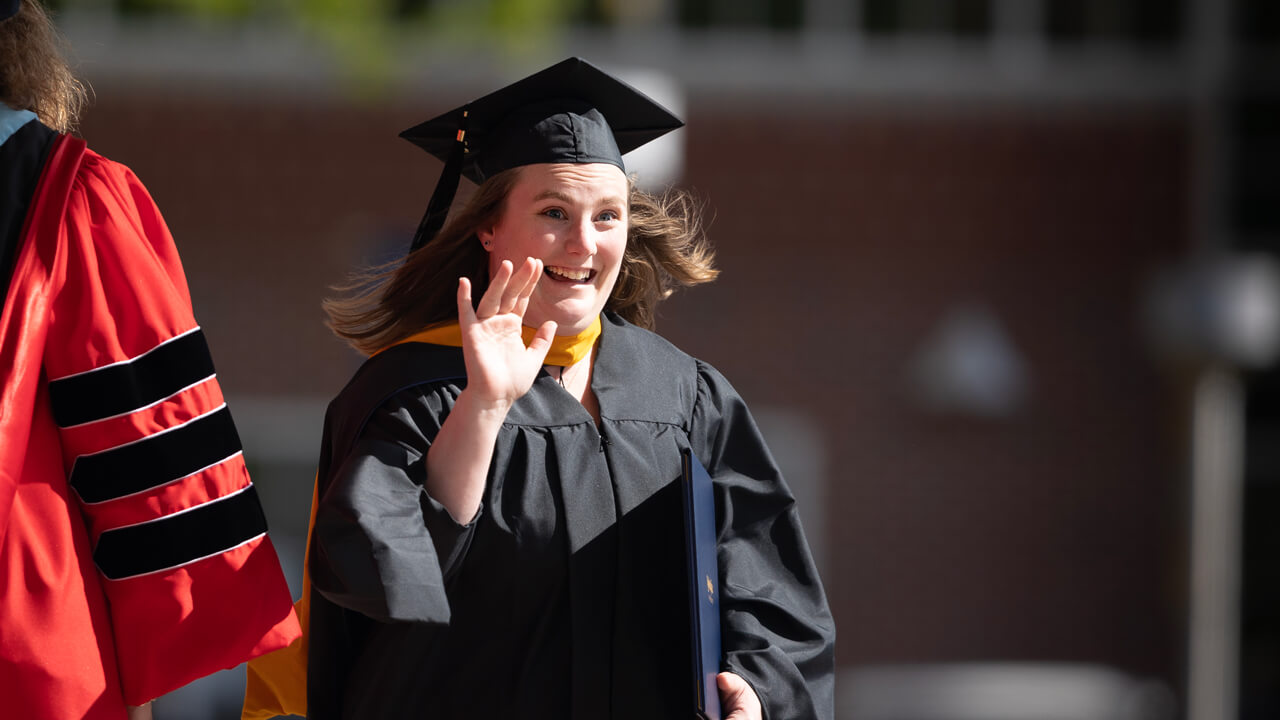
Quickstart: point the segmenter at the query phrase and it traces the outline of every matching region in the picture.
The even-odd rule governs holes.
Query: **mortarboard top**
[[[636,89],[579,58],[571,58],[402,132],[401,136],[447,163],[410,249],[414,250],[429,241],[442,225],[462,174],[477,183],[504,170],[534,163],[608,163],[624,169],[621,155],[684,125],[678,118]]]

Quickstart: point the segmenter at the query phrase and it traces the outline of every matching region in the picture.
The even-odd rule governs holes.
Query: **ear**
[[[485,250],[489,252],[493,251],[494,230],[493,226],[488,228],[481,228],[477,230],[476,235]]]

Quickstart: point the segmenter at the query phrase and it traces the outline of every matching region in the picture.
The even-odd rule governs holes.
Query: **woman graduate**
[[[36,1],[0,0],[0,350],[0,716],[30,720],[118,720],[151,717],[148,701],[206,675],[289,644],[301,632],[204,338],[196,320],[175,243],[147,190],[128,168],[88,150],[84,141],[69,135],[85,95],[60,56],[54,28]]]
[[[371,357],[332,403],[326,418],[309,563],[312,587],[307,692],[309,718],[685,718],[694,713],[680,486],[682,450],[691,449],[715,480],[724,667],[718,683],[726,718],[831,718],[834,627],[791,495],[742,399],[716,370],[651,333],[655,305],[675,287],[712,279],[711,257],[685,201],[663,203],[632,188],[620,155],[681,125],[679,120],[638,92],[580,59],[570,59],[405,132],[404,136],[447,162],[408,258],[353,297],[326,304],[334,331]],[[469,203],[441,228],[461,173],[481,184]]]

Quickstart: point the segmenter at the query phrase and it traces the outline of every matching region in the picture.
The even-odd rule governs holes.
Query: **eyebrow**
[[[567,195],[557,190],[545,190],[534,196],[533,201],[535,203],[550,199],[554,199],[567,204],[571,204],[575,201]],[[626,205],[620,197],[615,196],[603,199],[600,204],[605,205],[625,206]]]

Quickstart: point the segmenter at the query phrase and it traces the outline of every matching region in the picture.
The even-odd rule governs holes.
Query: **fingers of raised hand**
[[[526,263],[526,267],[529,271],[527,279],[517,297],[513,311],[523,317],[528,305],[529,299],[542,274],[544,265],[541,260],[529,259]]]
[[[481,321],[501,312],[503,298],[514,271],[511,261],[503,260],[501,264],[490,280],[489,286],[482,297],[476,309],[476,317]]]
[[[532,258],[526,258],[519,267],[513,269],[513,274],[503,290],[499,312],[506,313],[517,312],[522,315],[524,307],[527,303],[528,296],[532,291],[531,283],[535,281],[540,272],[539,261]]]
[[[475,322],[476,316],[475,310],[472,306],[471,287],[469,278],[461,277],[459,279],[457,294],[457,309],[460,324],[465,325]]]

